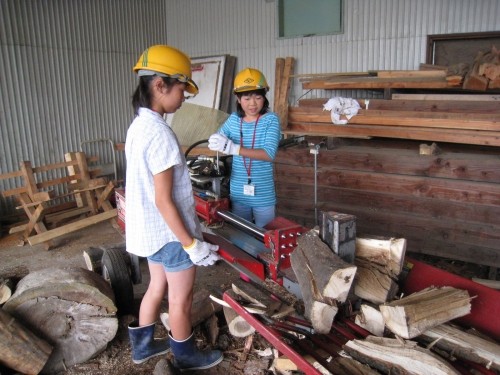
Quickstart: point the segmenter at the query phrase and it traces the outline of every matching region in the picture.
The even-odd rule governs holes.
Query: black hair
[[[140,107],[151,108],[151,102],[152,98],[150,90],[151,83],[158,75],[151,75],[149,76],[140,76],[138,85],[132,96],[132,105],[134,109],[134,114],[138,116],[138,111]],[[178,81],[177,79],[169,77],[161,77],[166,86],[169,88],[175,85]]]
[[[254,90],[236,93],[236,95],[240,100],[242,96],[247,95],[255,94],[260,95],[264,97],[264,104],[260,112],[259,113],[260,115],[264,115],[265,113],[269,112],[269,102],[266,96],[266,90],[264,89],[257,89],[259,90]],[[243,110],[239,101],[237,101],[236,106],[236,111],[238,116],[242,118],[245,116],[245,112]]]

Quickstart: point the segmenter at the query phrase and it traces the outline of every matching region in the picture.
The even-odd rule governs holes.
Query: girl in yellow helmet
[[[184,92],[196,94],[199,90],[191,78],[191,65],[189,57],[175,48],[164,45],[156,45],[146,49],[133,69],[139,76],[138,85],[133,95],[132,102],[136,116],[128,129],[125,148],[127,161],[126,180],[127,211],[126,216],[126,247],[128,252],[147,258],[150,275],[150,283],[141,303],[138,320],[129,325],[129,335],[132,347],[132,358],[135,363],[141,363],[152,357],[165,353],[171,349],[174,355],[174,365],[182,370],[210,368],[222,361],[222,353],[216,350],[203,352],[196,349],[190,318],[196,267],[213,265],[219,258],[217,252],[218,246],[203,242],[201,227],[196,214],[191,184],[186,161],[175,134],[164,119],[164,115],[178,110],[185,99]],[[168,289],[170,331],[168,340],[154,340],[154,327],[159,315],[160,305]]]
[[[237,110],[226,120],[217,133],[210,136],[208,145],[211,150],[222,152],[227,155],[234,155],[230,179],[230,191],[231,209],[234,214],[256,224],[258,227],[263,227],[275,218],[275,212],[276,198],[273,171],[273,161],[276,155],[281,135],[281,129],[278,116],[269,110],[269,103],[265,93],[270,89],[264,76],[259,70],[252,68],[246,68],[237,74],[234,81],[234,91],[237,101]]]

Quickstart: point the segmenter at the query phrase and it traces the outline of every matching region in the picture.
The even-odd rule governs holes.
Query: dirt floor
[[[88,248],[124,244],[124,239],[122,233],[106,222],[60,237],[53,249],[47,251],[41,246],[22,245],[16,235],[3,235],[0,239],[0,275],[6,270],[18,267],[23,268],[30,272],[50,267],[62,267],[75,266],[86,268],[82,252]],[[146,262],[141,262],[141,267],[143,279],[141,284],[134,285],[134,306],[133,313],[126,315],[119,315],[119,328],[117,334],[104,351],[85,363],[75,365],[56,375],[106,375],[165,374],[154,370],[162,357],[157,357],[137,366],[132,361],[127,326],[136,317],[139,305],[149,280]],[[257,333],[254,337],[251,351],[246,358],[242,360],[245,340],[234,338],[228,331],[223,314],[217,314],[219,333],[215,343],[210,345],[205,327],[201,323],[195,331],[197,342],[202,348],[218,349],[224,351],[224,360],[212,369],[190,373],[237,375],[258,375],[271,374],[269,368],[273,357],[260,355],[259,351],[269,350],[271,345]],[[231,288],[231,282],[239,277],[239,273],[224,262],[220,262],[215,266],[198,268],[195,291],[203,288],[225,290]],[[478,277],[483,278],[488,276],[488,267],[479,266],[414,254],[413,256],[451,272],[467,277]],[[167,331],[159,321],[156,327],[156,338],[163,338],[167,336]],[[0,375],[10,375],[15,373],[0,366]],[[168,309],[165,303],[164,310]]]
[[[19,267],[25,267],[31,272],[49,267],[62,267],[75,266],[87,268],[83,257],[83,251],[92,246],[96,247],[117,244],[123,244],[124,239],[121,233],[110,224],[106,222],[70,234],[59,238],[55,248],[48,251],[44,250],[41,245],[32,246],[28,244],[23,246],[15,235],[4,235],[0,239],[0,272]],[[119,328],[115,337],[109,344],[106,350],[94,358],[84,363],[76,365],[57,375],[74,375],[79,374],[93,375],[102,374],[115,375],[152,374],[160,357],[153,358],[142,364],[136,366],[132,361],[127,326],[135,318],[142,296],[146,290],[149,279],[146,263],[141,261],[142,283],[134,286],[135,312],[129,315],[119,316]],[[191,373],[236,375],[245,374],[266,374],[265,370],[255,368],[262,367],[262,363],[269,363],[269,359],[263,359],[253,354],[249,355],[245,362],[240,359],[245,340],[232,337],[227,330],[223,314],[217,316],[220,328],[217,342],[212,346],[207,344],[203,325],[198,326],[195,331],[199,346],[222,350],[224,354],[224,361],[212,369]],[[198,269],[195,291],[200,288],[213,288],[225,290],[231,287],[231,281],[239,277],[239,273],[222,261],[211,267],[202,267]],[[253,343],[253,349],[264,349],[270,345],[260,337],[256,337]],[[158,321],[155,337],[160,338],[167,336],[167,332],[162,324]],[[14,374],[13,372],[0,367],[0,375]]]

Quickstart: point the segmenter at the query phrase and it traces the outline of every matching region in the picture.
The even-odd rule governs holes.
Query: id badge
[[[244,195],[250,196],[254,196],[255,194],[255,186],[252,184],[245,184],[244,187]]]

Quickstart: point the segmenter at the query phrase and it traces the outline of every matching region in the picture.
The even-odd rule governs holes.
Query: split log
[[[223,310],[224,314],[228,327],[229,332],[235,337],[243,338],[255,333],[255,328],[250,325],[243,317],[239,315],[230,307],[223,306]]]
[[[0,363],[4,364],[10,368],[24,374],[37,374],[41,371],[48,359],[53,349],[51,345],[28,329],[20,322],[5,311],[0,308]]]
[[[333,360],[331,366],[334,371],[335,375],[379,375],[380,373],[366,365],[361,363],[353,358],[347,357],[338,357]]]
[[[293,373],[300,370],[299,368],[293,361],[286,357],[279,357],[274,359],[271,368],[275,370],[279,373],[283,373],[287,374],[289,373]],[[310,355],[306,354],[303,358],[308,362],[323,375],[329,375],[332,373],[324,367],[314,358]]]
[[[95,272],[102,275],[102,259],[104,252],[102,248],[91,247],[83,251],[84,260],[88,270]]]
[[[101,276],[84,268],[49,268],[30,273],[19,282],[15,293],[4,306],[5,310],[17,318],[23,321],[27,327],[40,336],[45,338],[54,345],[54,349],[43,370],[44,373],[55,373],[75,364],[84,362],[101,352],[114,337],[118,328],[113,292],[110,286]]]
[[[485,339],[476,335],[470,334],[459,329],[455,325],[443,324],[432,328],[426,331],[421,335],[417,337],[417,340],[428,344],[431,348],[435,346],[440,349],[451,354],[454,357],[481,364],[487,368],[500,371],[500,346],[496,343]]]
[[[459,374],[448,362],[426,349],[418,347],[417,342],[386,338],[381,338],[373,336],[369,336],[364,340],[351,340],[342,347],[348,354],[357,360],[370,366],[386,374],[399,374],[418,375],[422,374],[445,375]]]
[[[222,310],[222,306],[219,304],[214,302],[210,297],[210,293],[207,289],[202,289],[195,292],[193,296],[193,301],[191,311],[191,323],[193,327],[195,327],[216,313]],[[169,313],[165,312],[160,314],[160,319],[163,324],[168,331],[171,329],[169,321]]]
[[[401,272],[403,267],[406,248],[406,239],[398,238],[391,238],[376,237],[372,238],[356,238],[356,254],[355,263],[358,268],[354,289],[354,293],[359,297],[375,304],[379,304],[393,299],[398,290],[397,278]]]
[[[432,328],[441,324],[470,313],[471,311],[471,303],[468,291],[444,286],[446,287],[430,287],[418,292],[412,294],[399,300],[380,305],[380,310],[384,318],[385,324],[394,334],[408,339],[413,338]]]
[[[374,335],[380,337],[384,336],[385,326],[384,320],[382,315],[380,311],[373,307],[366,304],[362,304],[360,308],[360,312],[356,315],[355,319],[355,323],[361,327],[365,329]]]
[[[272,298],[270,294],[266,294],[263,290],[258,289],[251,284],[243,281],[244,280],[237,280],[232,283],[232,290],[238,295],[245,299],[249,302],[262,307],[266,309],[266,314],[271,315],[280,309],[282,302]]]
[[[11,279],[1,280],[0,278],[0,305],[4,304],[10,298],[13,293],[14,289],[14,283]]]
[[[316,231],[311,230],[299,238],[297,248],[291,253],[291,259],[293,268],[295,275],[299,278],[298,274],[305,274],[305,279],[309,279],[313,275],[315,294],[325,298],[334,299],[341,303],[345,302],[349,293],[350,288],[353,282],[357,267],[344,261],[338,256],[332,252],[330,248],[321,240]],[[299,260],[305,261],[302,264]],[[295,267],[293,265],[295,259]]]
[[[334,318],[338,310],[337,303],[345,302],[356,273],[356,266],[347,263],[335,254],[331,250],[319,237],[315,230],[310,230],[298,239],[297,246],[290,256],[292,267],[298,281],[303,299],[305,308],[304,316],[311,321],[315,330],[319,333],[329,333]]]

